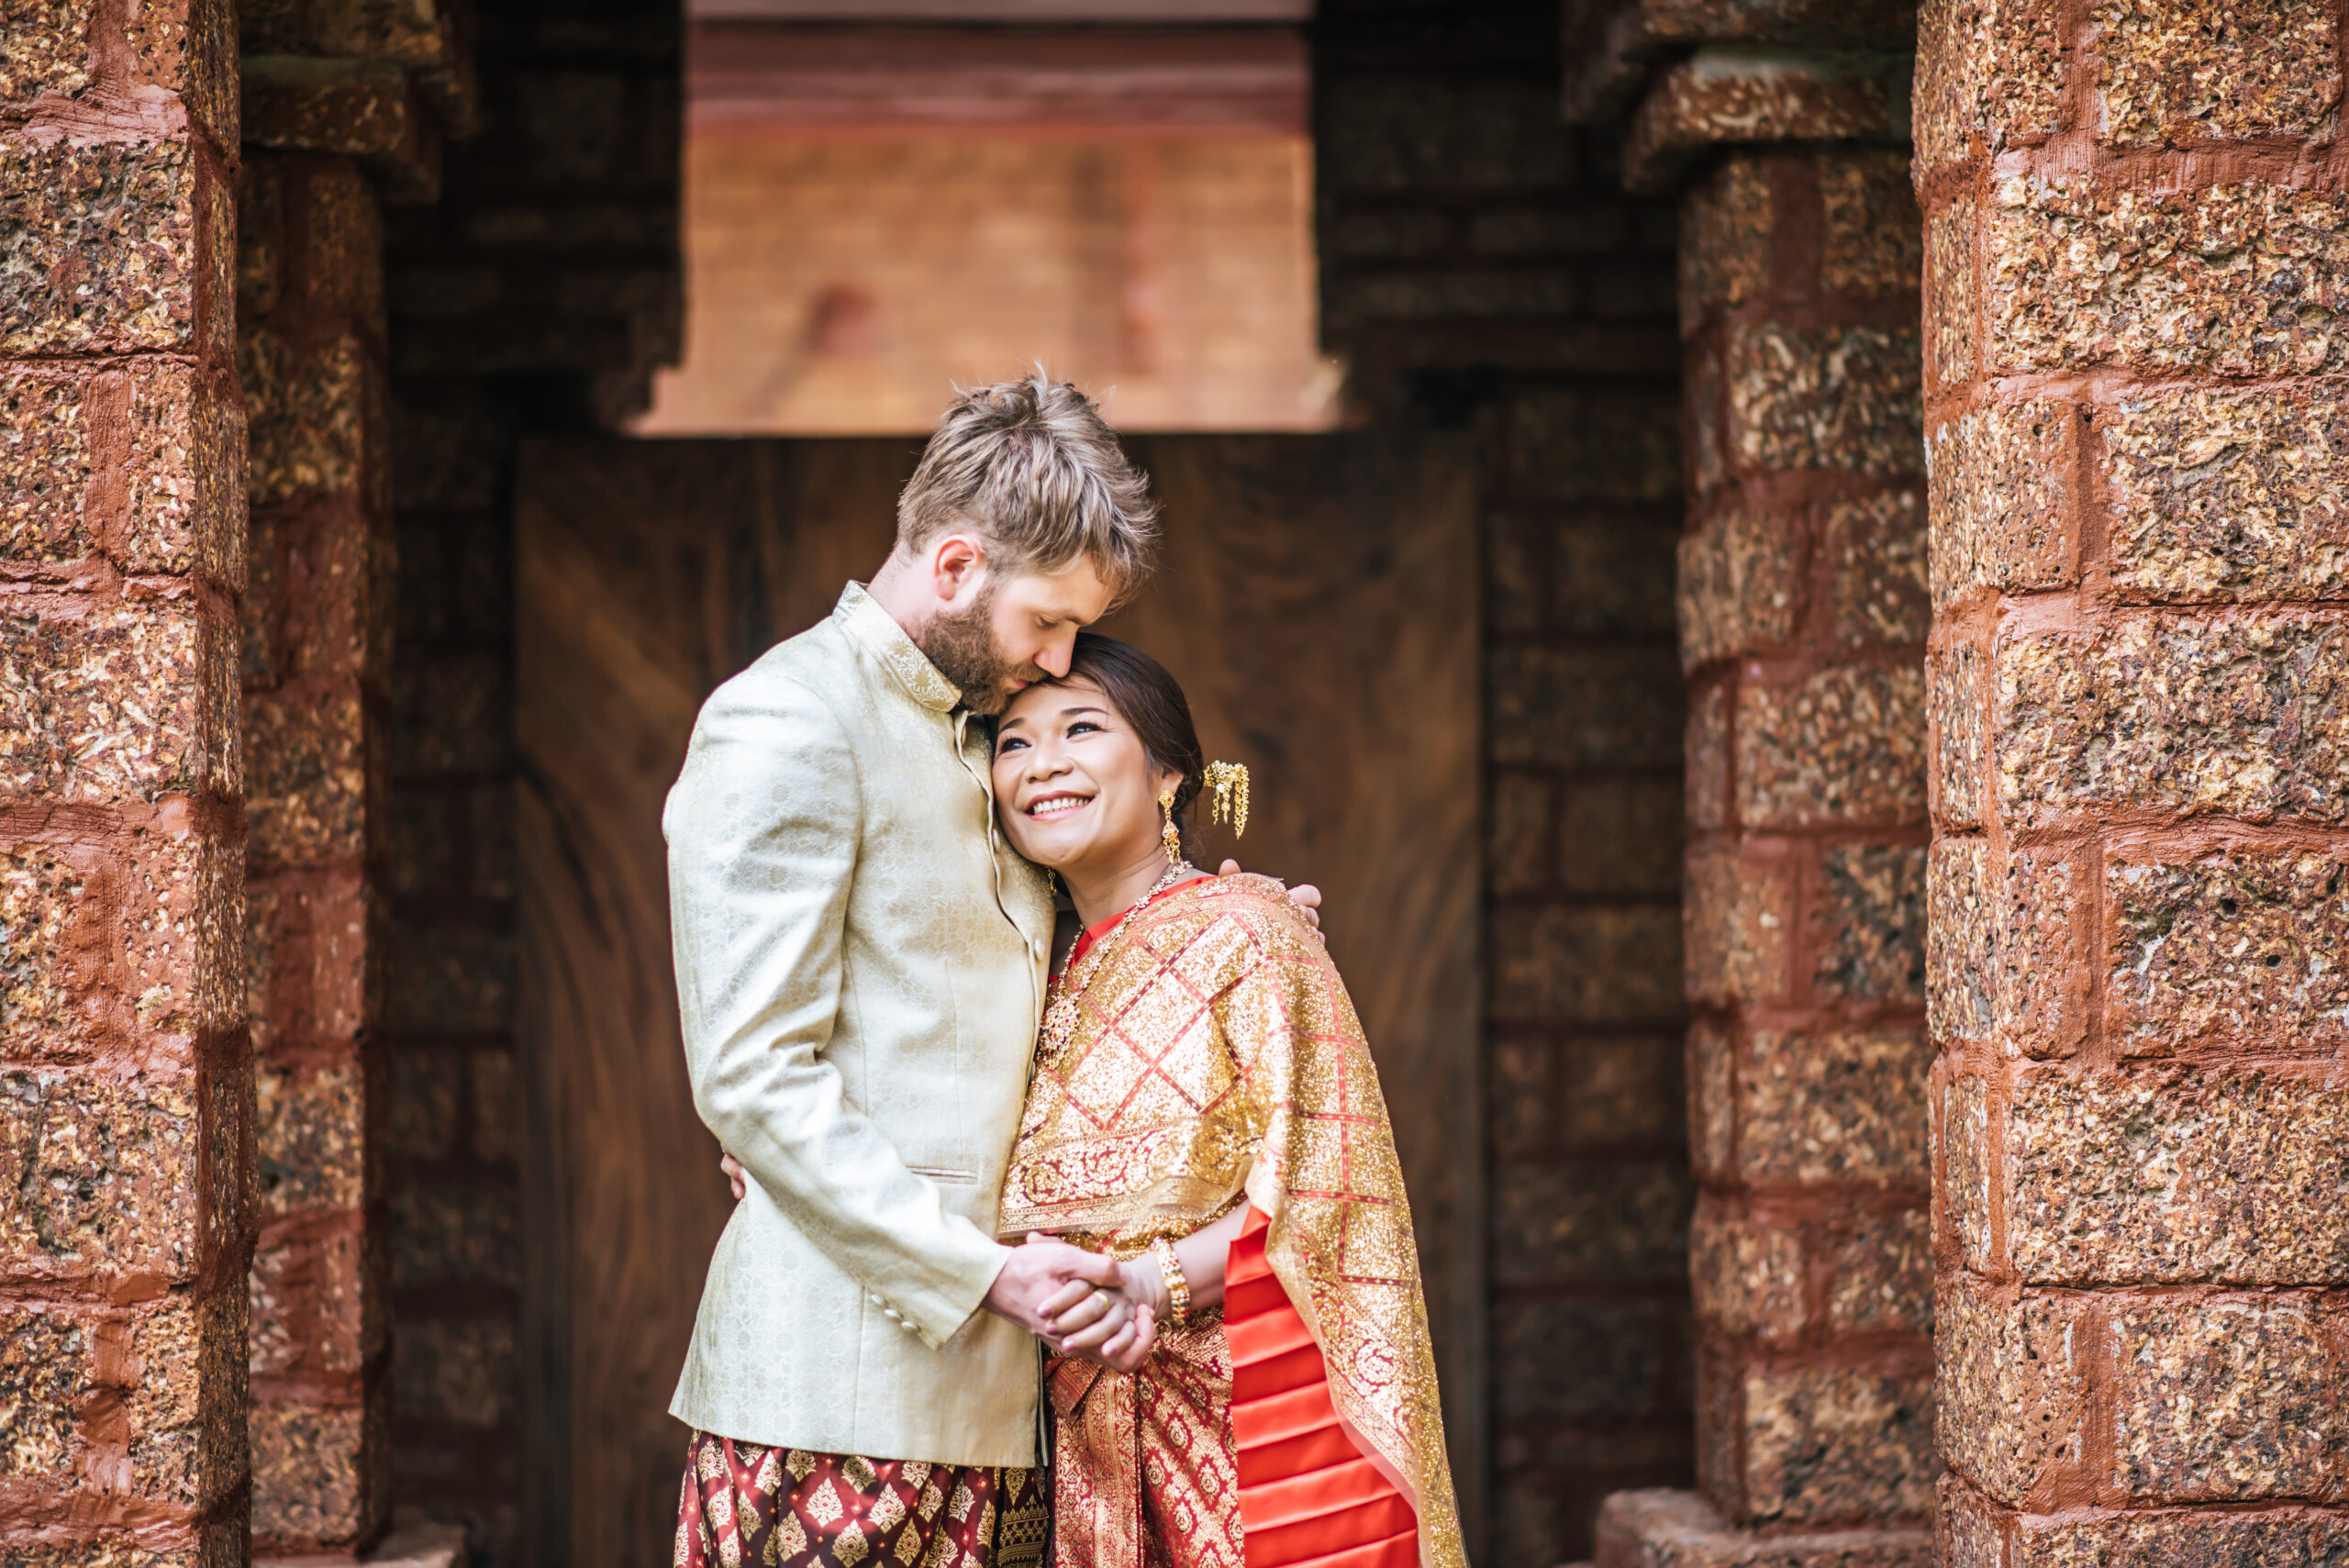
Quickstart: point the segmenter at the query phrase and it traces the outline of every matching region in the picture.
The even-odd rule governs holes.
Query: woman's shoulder
[[[1226,876],[1203,877],[1183,885],[1152,910],[1153,927],[1184,930],[1197,939],[1220,934],[1245,939],[1249,946],[1284,955],[1306,949],[1317,956],[1322,951],[1319,938],[1302,909],[1288,898],[1284,884],[1270,877],[1242,873]]]

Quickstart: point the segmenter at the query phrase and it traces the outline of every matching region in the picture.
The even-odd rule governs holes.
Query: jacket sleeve
[[[910,1171],[894,1145],[847,1097],[840,1071],[825,1058],[841,1000],[844,918],[861,838],[855,760],[842,727],[818,695],[791,682],[755,672],[725,685],[703,708],[684,770],[664,808],[675,962],[685,1051],[697,1114],[813,1244],[933,1347],[952,1337],[981,1303],[1009,1251],[964,1218],[949,1214],[934,1184]]]

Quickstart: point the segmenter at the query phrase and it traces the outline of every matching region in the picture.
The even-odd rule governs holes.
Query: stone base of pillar
[[[1695,1492],[1653,1489],[1616,1493],[1605,1501],[1598,1522],[1594,1568],[1932,1568],[1932,1533],[1928,1526],[1764,1534],[1726,1525],[1710,1504]]]
[[[396,1526],[375,1548],[363,1553],[322,1553],[254,1557],[252,1568],[452,1568],[466,1556],[466,1536],[462,1525],[421,1521]]]

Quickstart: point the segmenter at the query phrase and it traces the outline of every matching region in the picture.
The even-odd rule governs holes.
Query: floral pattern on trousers
[[[955,1466],[763,1446],[696,1432],[689,1439],[674,1550],[674,1568],[1041,1568],[1049,1515],[1043,1472],[1012,1467]]]

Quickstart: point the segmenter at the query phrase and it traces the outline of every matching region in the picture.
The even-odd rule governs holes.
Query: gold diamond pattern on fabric
[[[1260,877],[1236,876],[1187,883],[1137,913],[1086,974],[1073,1018],[1038,1061],[997,1222],[1004,1240],[1039,1229],[1128,1258],[1159,1237],[1177,1239],[1229,1212],[1244,1195],[1270,1218],[1266,1258],[1321,1347],[1339,1415],[1397,1477],[1419,1517],[1425,1568],[1464,1568],[1408,1198],[1375,1067],[1350,999],[1319,940],[1277,886]],[[1107,1373],[1080,1396],[1109,1420],[1119,1378]],[[1146,1451],[1157,1464],[1198,1433],[1177,1423]],[[1104,1562],[1123,1562],[1128,1528],[1101,1523]],[[1064,1518],[1071,1498],[1066,1476],[1059,1482]]]

